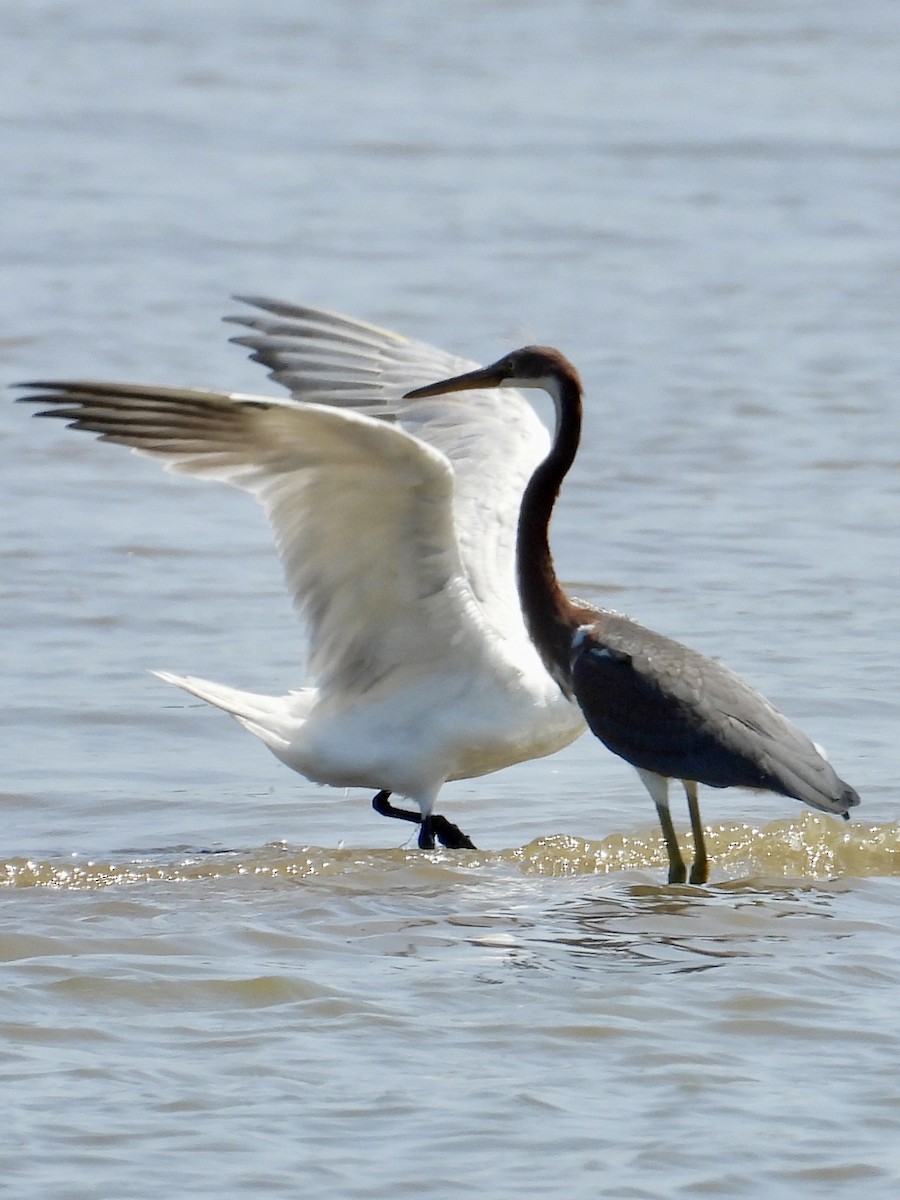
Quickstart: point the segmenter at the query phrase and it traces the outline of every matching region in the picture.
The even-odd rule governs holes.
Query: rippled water
[[[550,759],[447,787],[440,806],[482,850],[422,855],[369,808],[370,795],[318,789],[291,774],[227,719],[170,691],[146,673],[157,666],[275,692],[303,681],[302,648],[264,523],[246,497],[181,479],[9,407],[0,424],[2,695],[0,1027],[7,1116],[0,1133],[0,1179],[10,1195],[125,1200],[156,1196],[453,1197],[894,1197],[900,1184],[897,683],[900,312],[898,21],[889,3],[542,3],[260,3],[35,1],[0,12],[0,139],[7,183],[0,233],[0,359],[5,380],[76,375],[265,390],[258,368],[224,343],[231,291],[255,291],[341,309],[486,361],[527,339],[559,344],[581,367],[589,391],[586,440],[553,528],[559,566],[569,587],[728,660],[822,742],[864,802],[851,824],[827,820],[777,797],[707,791],[702,798],[714,868],[709,888],[670,888],[650,802],[632,773],[588,738]]]

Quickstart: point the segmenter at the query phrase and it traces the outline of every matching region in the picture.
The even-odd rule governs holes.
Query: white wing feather
[[[500,636],[519,636],[523,630],[515,582],[515,538],[521,495],[534,469],[549,450],[549,434],[521,393],[512,389],[458,393],[424,400],[404,400],[404,393],[416,387],[471,370],[479,364],[340,314],[254,297],[239,298],[267,313],[226,318],[252,331],[233,340],[253,350],[252,358],[268,367],[270,376],[300,401],[349,408],[395,424],[441,452],[449,460],[454,474],[453,515],[463,568],[486,619]]]
[[[428,673],[447,652],[448,639],[456,637],[462,654],[470,632],[473,647],[484,643],[484,624],[461,565],[453,523],[453,473],[445,455],[392,425],[353,412],[323,406],[213,392],[117,384],[35,384],[38,388],[52,386],[56,392],[31,398],[58,404],[48,414],[164,462],[166,469],[223,481],[253,494],[269,516],[294,602],[310,628],[312,679],[321,692],[366,695],[402,664],[407,678]]]

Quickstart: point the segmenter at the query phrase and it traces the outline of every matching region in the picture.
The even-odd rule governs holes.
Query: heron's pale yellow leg
[[[670,811],[667,805],[658,803],[656,807],[668,854],[669,862],[669,868],[668,883],[673,884],[683,884],[687,877],[686,866],[680,851]]]
[[[654,802],[668,853],[669,865],[668,883],[673,884],[682,884],[686,881],[687,875],[685,863],[680,851],[668,803],[668,778],[638,767],[638,773]]]
[[[704,884],[708,882],[709,874],[709,864],[701,818],[698,796],[697,783],[693,781],[683,781],[687,798],[694,843],[694,857],[689,878],[690,884]]]

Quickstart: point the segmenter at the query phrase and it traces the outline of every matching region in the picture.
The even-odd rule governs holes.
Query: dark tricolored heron
[[[557,579],[548,539],[549,524],[562,483],[576,456],[581,434],[583,389],[578,373],[563,355],[553,348],[525,347],[488,366],[409,392],[410,400],[465,390],[501,387],[538,388],[550,393],[556,407],[556,428],[550,452],[535,469],[522,496],[517,537],[517,585],[528,631],[547,668],[565,694],[576,699],[592,732],[610,749],[635,767],[655,803],[668,853],[670,883],[684,883],[686,874],[669,807],[668,780],[680,778],[686,790],[695,848],[690,883],[706,883],[709,871],[696,786],[761,788],[792,797],[823,811],[848,816],[848,809],[860,803],[856,791],[840,779],[817,747],[760,694],[723,665],[614,611],[598,609],[567,597]]]
[[[445,402],[404,402],[403,393],[416,384],[475,365],[431,347],[339,314],[256,299],[264,313],[233,318],[251,331],[239,338],[291,393],[291,398],[262,397],[130,384],[56,381],[26,385],[37,393],[24,398],[50,406],[42,413],[159,460],[170,470],[231,484],[250,493],[262,505],[273,528],[292,598],[308,628],[310,685],[279,696],[252,693],[190,676],[161,677],[232,715],[286,764],[318,784],[377,788],[375,811],[419,824],[419,846],[472,847],[468,836],[432,809],[445,781],[473,777],[561,749],[585,730],[581,714],[550,678],[528,636],[515,590],[515,531],[522,488],[549,446],[548,434],[525,398],[512,391]],[[414,801],[418,812],[393,807],[392,792]]]

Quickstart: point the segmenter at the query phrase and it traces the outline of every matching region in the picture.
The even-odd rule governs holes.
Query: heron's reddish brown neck
[[[556,409],[556,428],[550,453],[535,470],[523,494],[517,532],[517,583],[526,627],[548,671],[570,695],[570,661],[573,632],[590,614],[567,597],[558,580],[549,543],[549,525],[562,483],[573,463],[579,446],[582,420],[582,386],[575,369],[560,356],[548,376],[553,382],[552,394]]]

